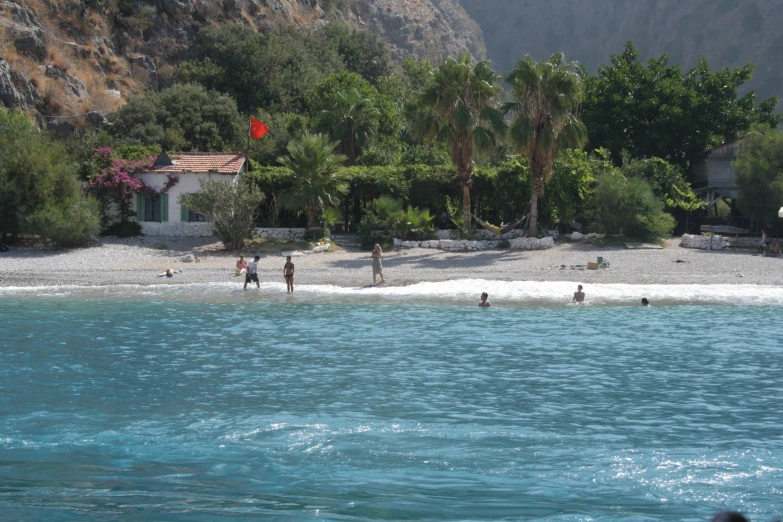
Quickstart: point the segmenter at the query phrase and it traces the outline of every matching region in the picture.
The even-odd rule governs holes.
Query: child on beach
[[[176,271],[170,268],[165,271],[157,274],[157,278],[165,277],[168,278],[173,278],[175,273],[181,273],[181,271]]]
[[[291,256],[286,256],[286,262],[283,268],[284,276],[287,286],[287,292],[294,292],[294,275],[295,265],[291,261]]]
[[[257,273],[257,266],[261,256],[255,255],[254,260],[248,263],[247,270],[245,276],[244,290],[246,290],[249,282],[254,281],[260,290],[260,284]]]
[[[488,295],[485,291],[481,295],[481,301],[478,306],[481,307],[491,307],[491,302],[488,301]]]
[[[385,280],[384,279],[381,259],[382,255],[382,250],[380,244],[375,244],[374,248],[371,255],[372,259],[373,277],[373,285],[376,285],[376,279],[377,275],[380,275],[382,284]]]
[[[236,263],[236,276],[240,276],[241,274],[246,273],[247,268],[248,264],[246,260],[245,259],[244,255],[240,254],[239,260]]]
[[[578,289],[576,293],[575,291],[572,301],[572,302],[577,304],[578,305],[584,305],[585,296],[582,285],[578,285]]]

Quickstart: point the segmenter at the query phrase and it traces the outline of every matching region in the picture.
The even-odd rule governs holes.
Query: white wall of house
[[[140,221],[143,234],[153,236],[211,236],[212,232],[210,224],[203,222],[183,222],[181,218],[182,206],[179,201],[180,195],[196,192],[201,188],[201,180],[213,179],[232,182],[236,181],[237,175],[195,173],[178,173],[179,181],[168,192],[168,219],[164,221]],[[157,191],[161,190],[169,180],[165,173],[138,173],[133,176],[143,181],[151,188]]]

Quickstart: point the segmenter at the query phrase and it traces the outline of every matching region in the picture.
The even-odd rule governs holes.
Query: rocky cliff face
[[[122,104],[129,96],[168,85],[172,80],[175,64],[186,58],[200,28],[209,24],[243,23],[263,32],[275,32],[291,26],[307,29],[338,20],[379,34],[390,43],[392,58],[399,60],[406,56],[424,57],[436,61],[465,52],[483,58],[484,48],[480,29],[455,0],[52,0],[0,0],[0,103],[7,107],[31,110],[43,125],[68,127],[69,123],[101,123],[103,114]]]
[[[783,98],[783,35],[780,31],[783,17],[780,0],[547,0],[460,0],[462,5],[481,26],[486,42],[489,56],[501,71],[509,71],[520,57],[528,53],[537,60],[562,50],[568,59],[580,61],[593,73],[599,64],[608,64],[610,54],[622,52],[625,41],[631,40],[645,59],[666,52],[670,57],[671,63],[691,67],[702,57],[707,59],[712,69],[739,66],[751,61],[756,64],[755,78],[750,86],[762,97],[777,95]]]

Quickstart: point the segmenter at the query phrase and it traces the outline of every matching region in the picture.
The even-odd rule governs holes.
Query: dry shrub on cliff
[[[57,47],[51,46],[48,51],[48,56],[50,64],[62,70],[67,72],[71,65],[70,61]]]

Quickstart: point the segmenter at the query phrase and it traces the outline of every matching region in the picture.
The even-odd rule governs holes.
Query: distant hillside
[[[26,110],[43,125],[56,128],[66,136],[74,125],[101,123],[105,113],[121,105],[130,96],[165,87],[174,81],[174,66],[188,57],[200,27],[240,22],[263,33],[276,33],[292,28],[306,30],[337,20],[379,34],[388,42],[392,58],[399,61],[406,56],[424,57],[438,62],[445,57],[467,52],[476,57],[484,57],[484,47],[480,29],[455,0],[0,0],[0,106]]]
[[[609,54],[622,52],[624,42],[631,40],[645,58],[667,53],[672,63],[690,67],[701,57],[707,58],[712,70],[754,62],[756,67],[754,80],[750,86],[763,98],[775,95],[783,98],[783,4],[777,0],[460,0],[462,5],[481,26],[489,57],[501,71],[508,71],[522,55],[528,53],[538,60],[558,51],[565,52],[567,59],[580,61],[593,73],[599,64],[609,63]]]

